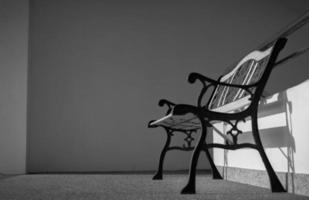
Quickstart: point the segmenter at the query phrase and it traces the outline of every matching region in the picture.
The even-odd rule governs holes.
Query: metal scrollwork
[[[194,141],[194,137],[192,137],[192,133],[194,133],[194,131],[192,130],[190,130],[183,133],[187,136],[184,138],[184,141],[187,143],[183,144],[183,149],[188,150],[193,148],[192,143]]]
[[[231,125],[231,129],[227,131],[227,135],[230,135],[232,137],[234,145],[238,144],[238,136],[244,132],[237,128],[239,122],[241,121],[237,120],[235,123],[229,122],[227,122]],[[245,122],[245,120],[240,120],[243,121]]]

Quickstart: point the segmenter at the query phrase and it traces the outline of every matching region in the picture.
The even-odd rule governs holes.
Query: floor
[[[41,199],[48,200],[54,199],[61,200],[80,200],[85,199],[98,200],[96,199],[105,200],[148,200],[146,199],[155,200],[162,199],[167,200],[171,199],[188,200],[219,200],[224,199],[250,200],[263,199],[267,200],[304,199],[309,199],[309,197],[302,196],[285,193],[271,193],[268,189],[222,180],[212,180],[209,175],[199,175],[197,179],[197,194],[191,195],[181,195],[180,191],[187,181],[187,176],[178,174],[174,175],[165,175],[164,180],[156,181],[151,180],[151,175],[115,174],[61,174],[57,175],[40,174],[36,175],[24,175],[4,177],[0,178],[0,200],[37,200]]]

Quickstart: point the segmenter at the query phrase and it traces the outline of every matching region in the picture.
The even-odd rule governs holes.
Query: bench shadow
[[[279,114],[285,118],[284,122],[283,124],[281,120],[280,126],[274,123],[274,127],[265,128],[261,128],[259,131],[262,142],[265,149],[274,148],[278,148],[281,153],[286,160],[287,166],[287,170],[285,173],[285,180],[286,188],[290,193],[295,193],[295,180],[294,154],[296,150],[295,140],[293,136],[293,129],[292,125],[291,114],[293,111],[292,107],[292,103],[288,100],[286,91],[281,92],[266,98],[261,101],[259,108],[259,119],[266,117],[271,117]],[[243,133],[238,139],[239,144],[244,143],[254,143],[251,131]],[[224,150],[224,164],[223,168],[224,178],[227,174],[228,160],[228,150]]]

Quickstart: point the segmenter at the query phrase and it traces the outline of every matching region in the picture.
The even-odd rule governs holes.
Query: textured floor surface
[[[252,186],[223,180],[212,180],[209,175],[199,175],[197,179],[197,194],[193,195],[180,195],[181,188],[185,185],[187,178],[185,175],[166,175],[164,180],[158,181],[152,181],[150,175],[105,175],[60,175],[23,175],[0,178],[0,200],[36,200],[40,199],[48,200],[52,199],[63,200],[79,200],[83,199],[96,200],[98,199],[103,200],[159,200],[159,199],[166,200],[172,199],[187,200],[222,200],[232,199],[243,200],[258,200],[263,199],[267,200],[304,199],[309,199],[308,197],[283,193],[272,193],[267,189]]]

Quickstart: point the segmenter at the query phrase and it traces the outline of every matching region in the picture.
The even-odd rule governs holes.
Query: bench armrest
[[[202,105],[202,100],[209,87],[213,87],[215,88],[219,85],[230,87],[234,87],[239,88],[248,92],[251,97],[253,96],[252,92],[251,92],[250,88],[258,86],[257,85],[257,83],[256,83],[249,85],[245,85],[231,84],[223,82],[220,82],[220,79],[216,80],[209,78],[198,73],[191,73],[188,78],[188,82],[191,83],[191,84],[196,82],[196,80],[198,80],[202,83],[203,87],[199,95],[197,103],[199,107],[205,107],[203,106]],[[210,100],[211,99],[207,100],[210,101]]]
[[[203,84],[210,83],[212,85],[221,85],[231,87],[237,87],[245,90],[253,87],[257,86],[257,84],[245,85],[232,84],[221,82],[217,80],[214,80],[205,76],[201,74],[197,73],[193,72],[195,73],[191,73],[188,78],[188,82],[191,83],[191,84],[196,82],[196,80],[198,80]]]
[[[166,111],[166,115],[167,115],[171,112],[173,108],[176,104],[170,101],[165,99],[161,99],[161,101],[160,99],[158,104],[161,108],[162,107],[166,105],[168,108],[167,113]]]
[[[169,107],[177,105],[176,104],[170,101],[165,99],[161,99],[158,104],[161,108],[163,106],[166,105]]]
[[[160,99],[158,104],[161,108],[162,107],[166,105],[168,108],[167,113],[166,111],[166,116],[170,114],[171,113],[173,109],[176,104],[168,100],[164,99]],[[150,122],[149,120],[148,127],[149,128],[158,127],[155,125],[150,125],[155,121],[157,120],[151,120]]]
[[[191,72],[188,78],[188,82],[192,84],[196,82],[196,80],[198,80],[203,83],[207,83],[205,82],[216,84],[219,82],[215,80],[214,80],[203,75],[198,73],[193,72],[192,74]]]

